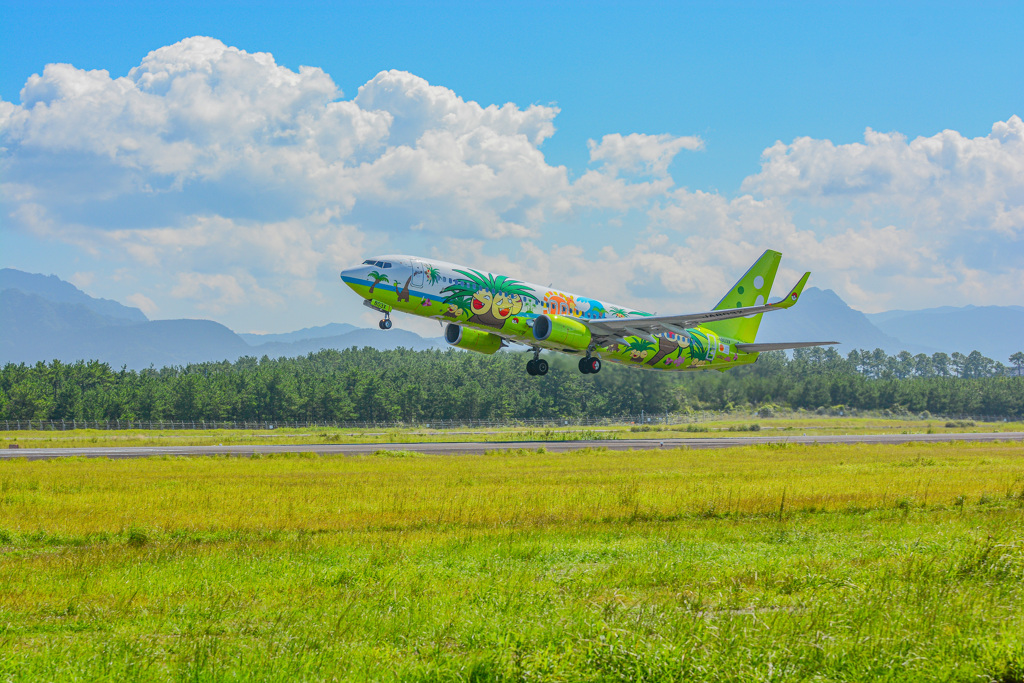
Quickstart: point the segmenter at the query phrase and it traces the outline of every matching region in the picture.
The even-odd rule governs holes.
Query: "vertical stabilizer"
[[[766,304],[781,258],[781,253],[767,249],[761,256],[735,284],[724,298],[715,306],[714,310],[731,309]],[[762,313],[750,316],[735,318],[707,323],[703,325],[720,336],[742,342],[754,342],[757,333]]]

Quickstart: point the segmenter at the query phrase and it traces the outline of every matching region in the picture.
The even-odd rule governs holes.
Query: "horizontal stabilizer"
[[[735,345],[737,349],[745,353],[802,348],[818,346],[832,345],[840,343],[835,341],[816,341],[812,342],[792,342],[770,343],[740,343]]]

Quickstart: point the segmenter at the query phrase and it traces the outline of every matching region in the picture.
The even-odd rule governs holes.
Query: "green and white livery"
[[[726,369],[756,361],[760,351],[833,344],[838,342],[800,342],[754,343],[762,314],[791,307],[798,299],[811,273],[806,273],[783,300],[767,303],[781,258],[780,252],[766,250],[712,311],[661,316],[455,264],[406,255],[378,256],[341,272],[341,279],[364,299],[364,304],[383,313],[380,328],[390,328],[393,310],[446,321],[445,339],[456,347],[491,354],[511,342],[532,347],[535,357],[526,364],[529,375],[546,375],[548,363],[538,355],[545,349],[581,356],[578,369],[586,374],[599,372],[603,360],[658,370]]]

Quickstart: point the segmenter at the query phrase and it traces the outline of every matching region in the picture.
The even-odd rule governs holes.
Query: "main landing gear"
[[[388,330],[392,328],[392,322],[390,319],[390,314],[387,312],[385,312],[385,318],[379,322],[379,328],[383,330]]]
[[[542,375],[542,376],[547,374],[549,367],[547,361],[539,358],[540,348],[534,348],[534,358],[527,363],[527,373],[532,376]]]
[[[534,376],[547,374],[549,367],[547,361],[542,359],[528,361],[527,366],[527,373]]]
[[[582,374],[595,374],[599,372],[602,365],[601,361],[597,358],[588,355],[585,357],[580,359],[578,366],[579,370]]]

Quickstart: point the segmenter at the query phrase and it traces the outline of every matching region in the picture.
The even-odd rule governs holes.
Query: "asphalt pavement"
[[[440,455],[478,454],[492,451],[545,448],[548,452],[562,452],[587,448],[605,448],[609,450],[639,450],[665,448],[711,449],[766,444],[838,444],[871,443],[877,444],[1024,441],[1024,432],[975,433],[779,436],[734,436],[710,438],[668,438],[549,441],[422,442],[408,443],[336,444],[278,444],[190,446],[38,448],[22,448],[0,451],[0,459],[26,458],[31,460],[67,457],[139,458],[165,455],[178,456],[198,456],[225,455],[247,456],[284,453],[304,453],[357,455],[385,451],[404,451]],[[1024,456],[1024,443],[1020,452]]]

